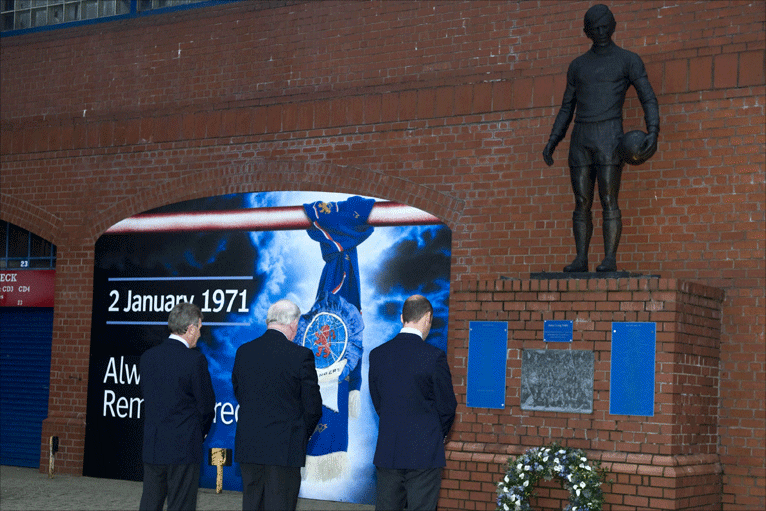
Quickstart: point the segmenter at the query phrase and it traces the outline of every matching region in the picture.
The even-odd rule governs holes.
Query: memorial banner
[[[341,444],[343,464],[338,470],[304,474],[301,498],[372,504],[375,493],[373,458],[378,423],[367,389],[367,358],[370,350],[394,336],[399,331],[401,306],[407,296],[417,293],[427,296],[434,306],[434,323],[428,341],[446,351],[451,239],[450,230],[429,214],[402,205],[374,200],[366,224],[374,228],[356,248],[356,267],[339,266],[339,275],[344,271],[358,281],[358,305],[345,299],[327,300],[318,291],[326,265],[320,244],[306,231],[313,227],[303,207],[307,204],[340,204],[353,196],[320,192],[269,192],[212,197],[170,205],[119,222],[98,239],[95,249],[94,298],[84,472],[85,476],[140,480],[142,476],[141,451],[143,428],[138,359],[146,349],[168,338],[167,314],[178,301],[193,301],[204,313],[202,336],[197,346],[207,357],[216,395],[215,421],[203,448],[233,448],[238,409],[231,385],[231,372],[237,347],[263,334],[267,307],[280,298],[292,299],[306,316],[324,313],[315,307],[321,300],[352,335],[343,352],[334,353],[332,324],[313,326],[308,339],[327,339],[327,350],[318,345],[313,348],[318,357],[342,355],[346,362],[327,365],[325,377],[329,382],[322,396],[328,396],[328,414],[348,410],[338,425],[347,437]],[[223,466],[223,489],[241,490],[239,466]],[[215,488],[217,467],[203,464],[202,487]],[[353,370],[360,376],[355,383]]]

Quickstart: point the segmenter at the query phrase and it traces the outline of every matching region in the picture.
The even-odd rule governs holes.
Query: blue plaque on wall
[[[478,321],[469,323],[469,345],[467,367],[467,406],[489,408],[498,408],[503,409],[505,404],[506,381],[507,343],[508,328],[507,322]]]
[[[650,322],[612,323],[611,377],[610,375],[610,414],[622,415],[654,416],[656,323]]]
[[[544,320],[544,342],[572,342],[573,338],[573,321],[569,320]]]

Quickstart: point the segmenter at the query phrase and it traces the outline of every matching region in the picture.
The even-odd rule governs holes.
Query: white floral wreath
[[[599,462],[594,462],[592,467],[583,450],[562,447],[555,443],[548,446],[530,449],[523,455],[509,459],[506,475],[497,485],[497,511],[531,511],[530,501],[536,483],[541,479],[549,480],[556,476],[561,478],[562,486],[570,492],[569,502],[564,511],[601,511],[605,500],[600,486],[605,482],[606,470],[602,469]]]

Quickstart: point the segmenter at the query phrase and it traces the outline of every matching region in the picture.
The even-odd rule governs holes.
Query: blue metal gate
[[[40,464],[42,423],[47,416],[49,392],[52,334],[53,308],[31,308],[1,307],[0,315],[0,464],[6,465],[38,468]]]

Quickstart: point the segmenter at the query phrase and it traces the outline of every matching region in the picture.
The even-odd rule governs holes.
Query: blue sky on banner
[[[417,293],[426,295],[435,306],[435,320],[429,342],[446,350],[451,234],[448,228],[442,225],[419,226],[377,227],[371,236],[357,247],[360,271],[362,314],[365,325],[363,340],[361,407],[360,417],[349,421],[349,466],[345,477],[323,482],[304,481],[300,496],[307,498],[365,503],[374,503],[374,469],[372,462],[377,431],[377,418],[369,399],[367,384],[367,363],[369,351],[394,336],[401,326],[399,316],[403,299]],[[230,383],[230,374],[237,348],[264,332],[266,311],[275,300],[285,297],[297,303],[304,314],[313,306],[324,263],[319,244],[311,239],[304,230],[292,231],[257,231],[248,234],[256,255],[252,261],[241,261],[241,265],[250,265],[258,283],[256,295],[251,298],[247,314],[230,313],[227,322],[246,323],[252,326],[210,327],[211,343],[199,343],[208,358],[218,401],[236,403]],[[241,195],[241,208],[296,206],[317,201],[339,201],[347,199],[350,195],[322,192],[266,192]],[[217,423],[206,442],[206,447],[233,447],[235,427]],[[225,489],[241,489],[241,483],[230,469],[225,469]],[[203,486],[215,485],[215,469],[208,466],[203,472]],[[225,251],[227,234],[222,234],[218,249]]]

